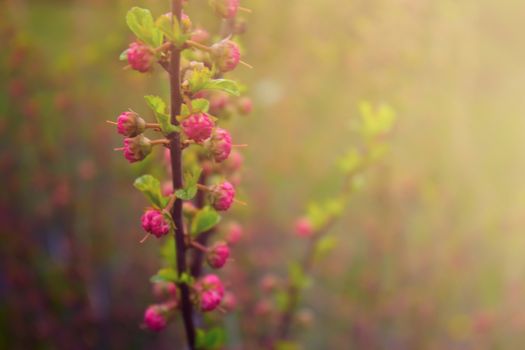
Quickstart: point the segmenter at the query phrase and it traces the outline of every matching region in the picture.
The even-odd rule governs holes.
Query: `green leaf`
[[[315,259],[321,259],[326,256],[329,252],[335,248],[337,243],[337,239],[334,236],[328,235],[319,239],[317,243],[316,242],[315,253]]]
[[[165,207],[167,203],[167,199],[163,197],[161,193],[161,189],[159,180],[152,176],[153,175],[144,175],[138,178],[134,182],[134,187],[143,192],[148,199],[151,204],[158,209],[161,209]]]
[[[209,230],[219,223],[221,219],[221,217],[215,210],[208,206],[206,206],[197,213],[194,218],[191,227],[191,234],[195,236],[201,233]]]
[[[196,345],[198,349],[209,350],[219,349],[223,347],[225,343],[226,339],[226,333],[222,328],[216,327],[207,331],[200,329],[197,330],[197,336]]]
[[[199,91],[204,89],[209,82],[212,76],[212,72],[206,67],[202,68],[193,69],[193,70],[188,80],[189,86],[192,93],[195,93]]]
[[[170,117],[166,112],[166,104],[160,97],[152,95],[148,95],[144,97],[148,105],[153,112],[157,121],[160,125],[162,132],[166,135],[170,134],[174,132],[179,132],[180,128],[172,124],[171,123]]]
[[[127,49],[123,51],[119,56],[119,60],[122,61],[127,61],[127,57],[129,49]]]
[[[348,151],[348,152],[340,161],[339,166],[342,171],[347,174],[351,173],[358,169],[362,164],[362,158],[360,154],[357,149],[353,148]]]
[[[196,166],[184,174],[184,187],[175,191],[176,196],[181,199],[186,200],[191,200],[196,194],[198,189],[197,186],[202,170],[200,167]]]
[[[311,284],[311,280],[304,272],[302,268],[298,263],[294,262],[289,265],[289,275],[291,283],[295,286],[300,289],[308,288]]]
[[[184,271],[178,280],[178,283],[182,283],[190,285],[193,284],[194,280],[194,277],[193,277],[189,274],[185,272]]]
[[[136,35],[138,39],[149,45],[153,47],[157,47],[161,45],[163,40],[163,36],[161,31],[155,26],[152,14],[149,10],[137,7],[132,7],[128,12],[126,16],[126,22],[131,31]]]
[[[182,33],[178,20],[174,17],[173,25],[172,26],[171,16],[161,15],[157,20],[155,24],[160,31],[165,35],[168,40],[176,44],[176,46],[180,46],[185,43],[185,41],[189,39],[192,35]]]
[[[226,79],[213,79],[215,80],[210,80],[206,83],[204,85],[202,89],[205,90],[217,90],[222,91],[235,96],[239,96],[240,92],[238,84],[234,81]]]
[[[150,278],[151,283],[166,282],[178,282],[177,273],[173,268],[169,267],[167,268],[163,268],[158,271],[155,275]]]
[[[288,307],[289,300],[289,296],[286,290],[277,290],[274,294],[274,296],[275,304],[278,310],[283,311]]]
[[[204,113],[208,112],[209,108],[209,101],[205,99],[199,99],[201,98],[192,100],[192,107],[195,112],[204,112]]]
[[[170,267],[174,269],[176,269],[176,252],[174,236],[173,235],[169,235],[165,240],[160,249],[160,254],[165,266]]]
[[[395,112],[389,105],[382,105],[375,110],[369,102],[364,101],[360,103],[359,107],[361,122],[361,132],[365,138],[369,140],[383,135],[389,132],[393,127],[396,117]]]

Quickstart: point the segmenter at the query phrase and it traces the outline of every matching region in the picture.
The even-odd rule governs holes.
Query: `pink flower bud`
[[[169,311],[165,306],[161,305],[150,305],[146,310],[144,316],[144,322],[146,326],[149,330],[157,332],[162,330],[166,327],[167,323],[167,312]]]
[[[158,210],[153,209],[149,209],[143,214],[141,219],[142,223],[142,226],[145,231],[150,233],[159,238],[169,233],[170,227],[169,223],[165,219],[162,213]]]
[[[210,113],[213,115],[217,115],[221,113],[221,111],[225,109],[230,99],[228,94],[221,92],[217,92],[210,96]]]
[[[209,0],[210,4],[214,11],[217,15],[226,19],[231,19],[235,17],[237,13],[239,5],[239,0]]]
[[[272,291],[276,288],[278,284],[278,280],[276,276],[272,274],[269,274],[264,276],[260,282],[260,286],[263,291],[268,293]]]
[[[122,112],[117,119],[117,129],[118,133],[124,136],[129,137],[133,137],[144,132],[146,124],[144,120],[135,113],[131,112]]]
[[[141,134],[137,136],[124,139],[124,155],[127,160],[131,163],[143,160],[145,157],[151,153],[152,146],[149,139]]]
[[[234,294],[230,292],[226,292],[222,300],[222,307],[228,311],[232,311],[236,308],[237,304],[237,300]]]
[[[228,227],[228,229],[226,237],[227,242],[232,245],[237,243],[242,237],[243,235],[243,231],[242,226],[235,222],[231,222]]]
[[[167,181],[163,183],[162,188],[162,192],[163,196],[169,196],[173,194],[173,184],[171,181]]]
[[[224,288],[222,283],[216,275],[211,274],[205,276],[196,282],[194,286],[195,290],[198,294],[199,305],[202,311],[211,311],[218,307],[220,304],[224,295]]]
[[[239,113],[243,115],[247,115],[251,113],[253,108],[252,100],[251,99],[247,97],[242,97],[238,102],[238,107]]]
[[[224,169],[226,172],[233,173],[240,169],[244,161],[243,157],[241,153],[235,150],[232,150],[227,160],[223,163]]]
[[[224,129],[220,128],[216,128],[214,131],[210,141],[210,145],[209,147],[212,154],[216,162],[221,162],[227,159],[230,154],[232,146],[232,142],[231,137],[228,131]]]
[[[146,45],[140,42],[134,42],[129,45],[127,56],[128,62],[133,69],[143,73],[151,70],[155,59],[154,53],[152,49]]]
[[[225,265],[230,255],[230,250],[227,244],[223,242],[218,242],[212,246],[207,254],[207,261],[210,267],[218,269]]]
[[[170,299],[171,300],[176,300],[177,298],[177,288],[175,284],[171,282],[158,282],[153,284],[153,293],[156,298],[160,300]]]
[[[214,125],[213,121],[207,113],[194,113],[185,119],[181,122],[181,126],[184,132],[188,138],[198,143],[199,143],[207,139],[211,136]]]
[[[308,237],[312,235],[313,233],[313,228],[311,223],[309,219],[305,217],[296,220],[295,225],[295,232],[298,236],[303,237]]]
[[[202,311],[204,312],[211,311],[218,307],[220,305],[222,298],[217,292],[212,290],[213,291],[206,291],[202,293],[201,292],[200,302],[200,306]]]
[[[235,195],[235,189],[231,183],[226,181],[214,186],[210,189],[212,206],[219,211],[225,211],[229,209],[233,202]]]
[[[240,60],[240,51],[238,45],[234,42],[230,40],[223,40],[211,46],[211,54],[214,60],[216,65],[220,71],[225,72],[231,71],[236,67]]]
[[[191,35],[191,40],[197,42],[202,43],[208,40],[210,35],[209,34],[206,30],[201,28],[196,28]]]

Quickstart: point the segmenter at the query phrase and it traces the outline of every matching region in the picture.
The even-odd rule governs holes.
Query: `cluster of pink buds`
[[[225,293],[223,284],[219,277],[213,274],[210,274],[203,277],[195,283],[194,288],[196,299],[202,311],[206,312],[215,310],[221,303]]]
[[[228,246],[225,242],[219,242],[210,247],[207,256],[207,261],[209,265],[213,268],[218,269],[225,265],[230,255],[230,250]]]
[[[143,175],[135,181],[134,186],[144,193],[150,204],[141,217],[142,228],[148,233],[141,242],[151,235],[160,238],[172,233],[174,237],[162,240],[184,263],[172,261],[172,257],[163,257],[165,264],[152,278],[154,295],[158,302],[147,307],[144,314],[144,326],[153,331],[163,330],[178,309],[182,314],[190,349],[197,347],[191,334],[195,334],[195,310],[206,312],[217,309],[232,310],[237,302],[232,292],[226,292],[221,279],[215,274],[201,275],[204,264],[213,269],[222,269],[230,258],[231,247],[242,238],[242,227],[231,220],[226,233],[220,226],[221,218],[231,207],[235,199],[243,158],[234,148],[247,145],[232,144],[232,136],[224,124],[234,115],[246,115],[252,111],[252,101],[246,97],[241,97],[242,87],[235,81],[223,76],[241,64],[251,67],[241,60],[241,52],[237,35],[244,31],[245,23],[237,19],[238,11],[250,11],[239,6],[239,0],[209,0],[214,12],[224,20],[224,34],[218,41],[206,43],[212,36],[202,27],[195,28],[188,14],[180,8],[187,3],[183,0],[175,0],[172,4],[172,11],[154,18],[150,10],[134,7],[128,11],[126,22],[137,38],[121,55],[121,60],[126,60],[132,69],[143,73],[152,71],[156,63],[169,74],[171,98],[169,102],[160,96],[146,95],[145,99],[157,122],[149,123],[131,110],[120,114],[115,122],[110,122],[124,138],[124,146],[119,148],[130,163],[141,161],[149,155],[155,145],[166,145],[163,162],[170,180],[158,179],[152,175]],[[144,135],[147,129],[162,134],[164,138],[151,140]],[[216,240],[213,235],[222,233],[222,239]]]
[[[181,122],[181,126],[186,136],[190,139],[198,143],[200,143],[206,140],[211,136],[214,126],[214,122],[207,113],[196,113],[190,115]]]
[[[210,200],[212,205],[216,210],[220,211],[224,211],[228,210],[231,206],[234,200],[235,194],[236,192],[234,186],[230,182],[226,181],[220,184],[215,185],[210,188]]]
[[[137,41],[130,44],[127,54],[128,63],[130,64],[131,68],[135,70],[143,73],[147,72],[151,70],[155,61],[155,53],[150,47],[145,44],[141,42]]]
[[[213,133],[212,138],[211,136],[209,148],[212,154],[215,161],[219,163],[227,159],[231,152],[232,144],[232,140],[230,134],[227,130],[220,128],[216,128]]]
[[[170,225],[169,224],[164,217],[163,213],[161,211],[153,209],[148,209],[143,215],[141,220],[143,229],[147,232],[153,235],[158,238],[159,238],[169,233],[170,229]]]
[[[129,137],[124,139],[124,147],[116,150],[124,150],[124,157],[131,163],[143,160],[146,156],[150,154],[152,149],[152,145],[151,140],[147,138],[141,134],[137,136],[133,137]]]
[[[123,151],[124,157],[131,163],[140,161],[147,157],[151,153],[153,145],[164,144],[168,142],[166,139],[154,140],[153,141],[143,135],[143,132],[148,128],[159,130],[159,124],[152,123],[148,123],[135,112],[127,111],[120,114],[117,118],[117,122],[107,121],[108,124],[116,125],[118,133],[125,137],[123,147],[117,148],[114,150]]]
[[[133,137],[138,135],[144,132],[146,127],[146,122],[140,117],[136,113],[127,111],[119,115],[117,119],[117,129],[118,133],[126,137]]]
[[[238,45],[234,42],[230,40],[223,40],[211,46],[211,54],[218,69],[223,72],[228,72],[234,70],[240,61],[240,50]]]

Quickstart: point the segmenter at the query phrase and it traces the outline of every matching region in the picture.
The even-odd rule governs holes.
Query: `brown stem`
[[[178,125],[177,117],[180,113],[182,101],[180,90],[180,50],[174,46],[171,46],[170,70],[170,100],[171,108],[170,112],[171,122],[174,125]],[[186,250],[184,230],[182,210],[182,200],[177,198],[171,210],[171,215],[173,219],[175,227],[175,242],[177,271],[179,276],[187,272],[186,259]],[[193,307],[190,298],[190,291],[187,283],[178,283],[178,287],[181,295],[181,311],[189,349],[195,350],[195,328],[193,320]],[[183,187],[182,157],[180,133],[173,133],[168,136],[170,140],[170,146],[172,177],[174,191]],[[177,19],[180,24],[182,0],[172,0],[172,17]]]
[[[147,128],[160,128],[160,124],[156,123],[146,123],[145,126]]]
[[[171,141],[167,139],[159,139],[155,140],[151,140],[150,143],[152,145],[160,145],[158,144],[168,145],[172,142]]]
[[[203,262],[205,255],[203,251],[196,250],[193,256],[193,260],[191,266],[191,273],[193,277],[199,277],[202,273],[202,268]],[[195,203],[196,207],[200,209],[205,206],[205,201],[206,191],[198,191],[195,198]],[[209,236],[213,233],[213,229],[202,233],[197,237],[195,241],[204,246],[206,246]],[[198,186],[205,186],[206,180],[206,175],[201,173]]]
[[[187,40],[186,43],[187,44],[198,49],[206,52],[210,52],[211,50],[211,48],[202,44],[199,43],[191,40]]]

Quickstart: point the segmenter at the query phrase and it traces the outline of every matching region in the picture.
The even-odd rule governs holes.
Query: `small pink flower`
[[[231,311],[235,309],[237,305],[237,300],[234,294],[230,292],[226,292],[222,300],[222,304],[223,308],[227,310],[227,311]]]
[[[228,131],[224,129],[220,128],[216,128],[211,138],[210,143],[210,150],[216,162],[221,162],[227,159],[230,154],[232,146],[232,142],[231,137]]]
[[[221,113],[227,106],[230,99],[228,94],[220,92],[215,92],[217,93],[212,94],[209,100],[210,100],[210,113],[213,115],[217,115]]]
[[[298,236],[303,237],[308,237],[312,235],[313,233],[313,228],[311,223],[309,219],[305,217],[296,220],[295,225],[295,232]]]
[[[229,209],[233,202],[235,195],[235,189],[231,183],[226,181],[218,185],[213,186],[211,189],[211,199],[212,205],[216,210],[221,211],[225,211]]]
[[[227,242],[232,245],[235,244],[242,238],[243,234],[243,230],[241,225],[235,222],[231,222],[228,227],[228,229],[226,237]]]
[[[199,305],[202,311],[211,311],[219,306],[224,296],[224,287],[217,275],[209,274],[200,279],[195,285],[194,287],[198,295]]]
[[[214,274],[208,274],[201,279],[201,282],[204,287],[210,290],[216,290],[221,297],[221,299],[224,295],[224,286],[222,282],[218,276]]]
[[[151,153],[152,146],[149,139],[145,137],[140,133],[138,136],[126,138],[124,140],[124,145],[123,149],[125,158],[131,163],[143,160],[145,157]]]
[[[185,119],[181,122],[181,126],[184,132],[188,138],[198,143],[199,143],[207,139],[211,136],[214,125],[213,121],[207,113],[196,113],[191,115]]]
[[[168,299],[172,300],[176,300],[177,296],[177,289],[176,285],[172,282],[158,282],[153,284],[153,293],[156,298],[160,300]]]
[[[237,44],[230,40],[223,40],[211,46],[211,53],[217,66],[219,70],[223,72],[227,72],[232,70],[236,67],[240,60],[240,50]]]
[[[224,169],[226,172],[233,173],[240,169],[243,164],[244,160],[244,159],[241,153],[235,150],[232,150],[227,160],[223,163]]]
[[[143,119],[139,117],[136,113],[126,111],[119,115],[117,119],[117,129],[118,133],[124,136],[129,137],[133,137],[144,132],[146,123]]]
[[[158,210],[153,209],[149,209],[143,214],[141,219],[142,223],[142,226],[145,231],[150,233],[159,238],[169,233],[170,227],[169,223],[165,219],[162,213]]]
[[[167,181],[163,183],[162,188],[162,192],[163,196],[169,196],[173,194],[173,184],[171,181]]]
[[[276,288],[278,284],[278,280],[276,276],[272,274],[267,274],[262,278],[260,282],[260,286],[263,291],[263,292],[267,292],[267,293],[272,291]]]
[[[247,97],[242,97],[238,102],[238,108],[239,112],[243,115],[246,115],[251,113],[253,109],[253,104],[251,99]]]
[[[210,290],[212,291],[206,291],[201,294],[200,303],[201,310],[204,312],[211,311],[218,307],[220,305],[222,298],[216,291]]]
[[[161,305],[150,305],[146,310],[144,316],[144,322],[146,326],[149,330],[157,332],[162,330],[166,327],[167,323],[167,319],[166,314],[168,310],[163,306]]]
[[[210,4],[214,10],[217,15],[226,19],[231,19],[235,17],[237,13],[239,6],[239,0],[210,0]]]
[[[206,30],[201,28],[196,28],[191,35],[191,40],[197,42],[201,43],[206,41],[208,40],[210,35],[209,34]]]
[[[134,42],[129,45],[127,56],[128,62],[133,69],[143,73],[151,70],[153,64],[155,60],[155,56],[152,49],[146,45],[140,42]]]
[[[230,255],[230,250],[227,244],[223,242],[218,242],[210,248],[210,250],[207,255],[207,261],[209,265],[213,268],[219,269],[225,265]]]

